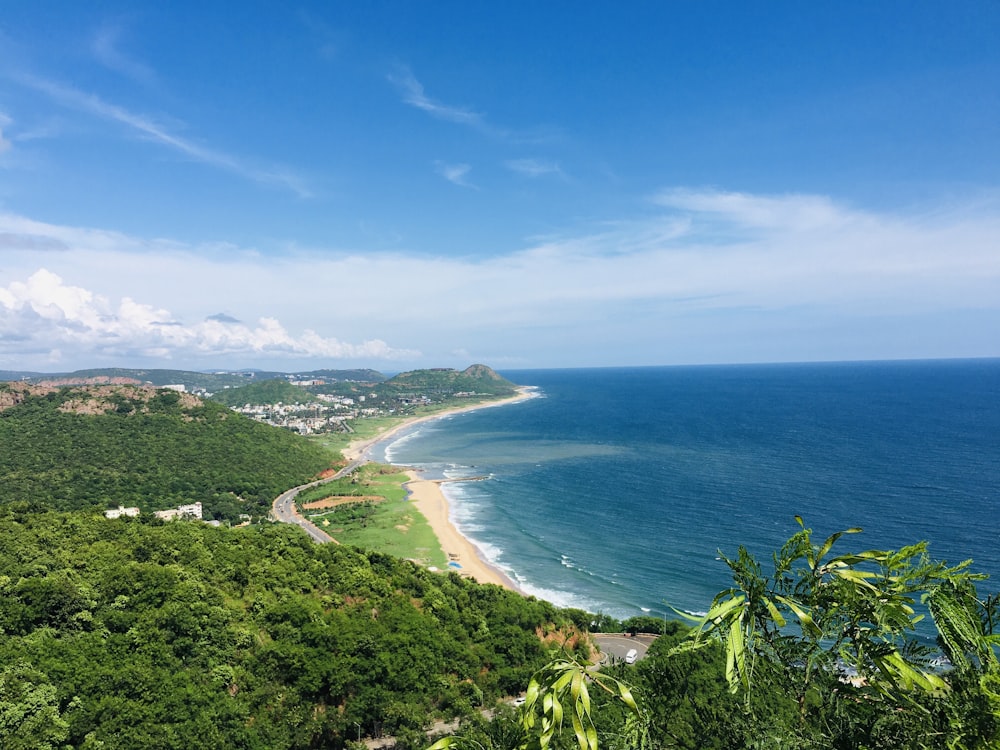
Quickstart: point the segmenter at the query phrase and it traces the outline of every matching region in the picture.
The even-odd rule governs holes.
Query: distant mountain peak
[[[481,364],[473,364],[464,370],[462,374],[472,378],[493,380],[494,381],[503,381],[505,379],[489,366]]]

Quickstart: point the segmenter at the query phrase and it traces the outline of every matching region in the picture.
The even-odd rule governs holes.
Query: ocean
[[[921,540],[929,541],[931,557],[955,563],[972,557],[975,569],[993,577],[980,585],[980,592],[1000,592],[1000,360],[929,361],[504,371],[503,375],[515,383],[537,387],[537,397],[517,403],[459,414],[419,425],[378,447],[374,458],[422,469],[429,478],[484,478],[443,485],[456,526],[527,593],[556,603],[622,618],[634,615],[672,616],[670,608],[704,613],[715,594],[731,584],[719,552],[732,557],[742,543],[769,569],[771,553],[798,529],[794,516],[800,514],[818,542],[833,532],[860,525],[865,533],[844,537],[834,550],[895,548]]]

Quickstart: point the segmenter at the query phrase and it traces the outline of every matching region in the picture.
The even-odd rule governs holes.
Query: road
[[[350,474],[367,461],[363,458],[359,458],[352,461],[346,466],[331,477],[315,481],[287,490],[276,498],[272,505],[273,517],[280,522],[298,525],[317,543],[337,543],[335,539],[318,527],[298,514],[295,504],[295,498],[303,490],[339,479]]]
[[[637,660],[644,657],[649,646],[657,639],[657,635],[639,633],[634,635],[626,633],[611,634],[605,633],[596,633],[592,636],[602,652],[601,666],[608,665],[619,662],[623,662],[628,651],[634,648],[637,652]]]

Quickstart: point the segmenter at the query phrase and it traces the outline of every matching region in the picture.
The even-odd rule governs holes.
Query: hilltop
[[[401,373],[387,380],[382,386],[408,391],[419,391],[431,394],[474,395],[500,396],[514,394],[516,385],[505,379],[488,366],[476,363],[462,371],[449,368],[422,369]]]
[[[261,515],[279,492],[311,478],[328,468],[336,457],[327,450],[292,433],[255,422],[217,404],[175,391],[126,385],[75,387],[36,386],[20,383],[0,384],[0,500],[0,504],[22,503],[32,508],[59,510],[135,506],[147,511],[201,501],[208,517],[234,520],[240,515]]]

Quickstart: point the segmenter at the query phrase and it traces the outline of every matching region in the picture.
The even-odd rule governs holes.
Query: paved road
[[[351,473],[368,461],[362,457],[351,462],[331,477],[315,481],[287,490],[276,498],[272,505],[273,517],[280,522],[298,525],[317,543],[337,542],[331,536],[315,525],[298,514],[295,505],[295,497],[303,490],[338,479]]]
[[[644,658],[647,650],[658,636],[650,634],[641,634],[632,635],[625,633],[613,634],[597,633],[592,635],[602,653],[601,662],[602,666],[624,660],[627,653],[630,649],[636,649],[638,655],[637,659]]]

